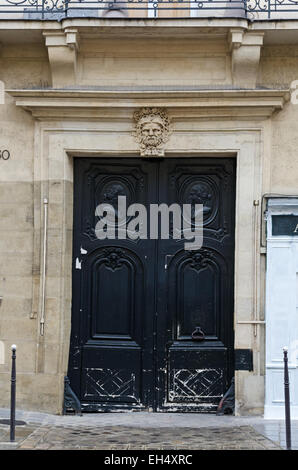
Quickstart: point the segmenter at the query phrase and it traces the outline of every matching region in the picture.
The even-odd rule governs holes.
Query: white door
[[[283,347],[288,346],[291,407],[291,418],[298,419],[298,289],[298,198],[273,198],[268,201],[267,224],[267,261],[266,284],[266,372],[265,395],[265,418],[272,419],[284,419],[284,388],[283,365]]]

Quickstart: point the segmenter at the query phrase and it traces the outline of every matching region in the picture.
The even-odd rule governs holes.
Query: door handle
[[[197,326],[193,332],[191,336],[192,336],[192,340],[197,341],[204,341],[205,339],[205,334],[201,328],[200,326]]]

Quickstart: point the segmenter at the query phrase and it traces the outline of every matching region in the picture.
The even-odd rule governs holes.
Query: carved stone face
[[[140,147],[140,152],[141,156],[164,156],[164,144],[169,139],[170,131],[170,122],[166,111],[161,108],[143,108],[134,113],[135,129],[133,134]]]
[[[162,143],[163,139],[163,127],[161,123],[154,119],[149,119],[151,120],[147,120],[140,123],[140,128],[141,140],[143,144],[150,147],[154,147],[157,146]]]

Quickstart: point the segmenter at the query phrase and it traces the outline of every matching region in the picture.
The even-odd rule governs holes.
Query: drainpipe
[[[47,228],[48,206],[48,199],[44,197],[43,205],[44,203],[44,220],[43,243],[43,254],[42,277],[42,283],[41,302],[41,306],[40,329],[40,335],[42,336],[44,335],[45,313],[45,296],[46,274],[46,269],[47,247]]]

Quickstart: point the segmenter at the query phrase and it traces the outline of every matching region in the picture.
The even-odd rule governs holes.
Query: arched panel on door
[[[142,264],[137,255],[128,249],[111,246],[97,249],[85,259],[84,271],[86,275],[84,293],[86,310],[82,312],[81,326],[84,343],[82,350],[81,392],[81,399],[85,402],[109,403],[134,404],[141,404],[142,358],[142,302],[144,294],[144,272]]]
[[[227,387],[227,347],[224,335],[224,321],[225,281],[227,273],[226,263],[221,254],[214,249],[204,247],[197,251],[180,251],[170,261],[168,271],[168,313],[172,321],[172,343],[168,350],[167,372],[168,380],[167,401],[172,404],[180,404],[187,403],[212,409],[216,407]],[[198,341],[193,340],[192,333],[199,326],[205,335]]]

